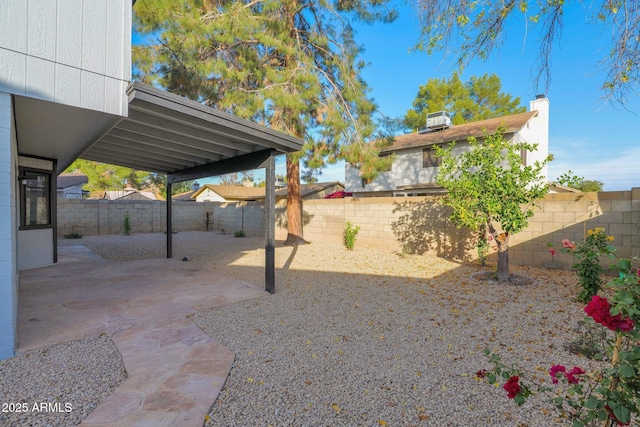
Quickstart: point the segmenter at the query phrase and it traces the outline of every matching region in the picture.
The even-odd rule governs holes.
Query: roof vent
[[[426,119],[426,127],[428,131],[443,130],[449,128],[451,125],[451,118],[449,113],[445,111],[438,111],[440,112],[431,113],[427,114]]]

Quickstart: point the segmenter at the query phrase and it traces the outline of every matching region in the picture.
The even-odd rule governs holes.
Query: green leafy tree
[[[604,183],[600,181],[596,180],[586,180],[582,177],[576,175],[570,170],[566,173],[561,174],[556,181],[556,183],[585,192],[595,192],[602,191],[604,187]]]
[[[358,59],[362,48],[355,41],[352,20],[368,23],[393,21],[397,14],[388,4],[388,0],[319,2],[311,0],[274,0],[252,1],[208,0],[185,0],[178,2],[162,0],[137,1],[134,9],[136,30],[144,34],[155,34],[157,44],[136,47],[133,51],[136,78],[148,83],[158,84],[171,91],[304,139],[305,145],[300,153],[287,155],[286,164],[288,188],[287,204],[288,230],[287,244],[304,243],[302,227],[302,209],[300,193],[300,159],[308,170],[319,170],[326,164],[342,159],[359,166],[364,179],[373,180],[379,171],[387,168],[392,160],[378,158],[379,144],[367,144],[369,140],[390,141],[381,135],[379,123],[375,120],[376,106],[368,94],[369,89],[360,76],[364,63]]]
[[[514,98],[510,95],[501,91],[501,82],[498,76],[494,74],[488,74],[478,77],[471,77],[469,81],[463,83],[456,72],[448,79],[431,78],[420,87],[413,104],[413,108],[408,110],[404,118],[404,125],[411,130],[421,129],[425,127],[427,113],[446,110],[452,115],[452,124],[460,124],[518,113],[526,111],[526,107],[520,105],[520,98]]]
[[[481,142],[472,137],[469,138],[470,150],[454,155],[455,142],[445,148],[435,147],[436,155],[442,157],[442,163],[437,174],[437,183],[448,191],[443,203],[452,209],[451,218],[458,226],[464,226],[476,232],[485,226],[497,244],[498,254],[497,280],[502,281],[510,280],[508,251],[510,236],[523,230],[528,224],[528,218],[532,217],[536,201],[547,193],[547,185],[542,176],[543,167],[551,160],[551,156],[541,162],[526,166],[522,164],[521,150],[536,151],[536,144],[510,142],[504,138],[503,130],[499,130],[496,134],[486,135]]]
[[[145,187],[146,182],[149,172],[134,170],[130,168],[103,163],[81,159],[76,159],[66,170],[66,172],[81,172],[88,176],[89,181],[84,187],[84,189],[91,192],[95,192],[113,190],[119,190],[129,186],[138,189]]]
[[[602,191],[604,187],[604,183],[602,181],[594,180],[583,180],[580,185],[580,190],[584,192],[597,192]]]
[[[503,42],[511,23],[524,26],[527,35],[538,33],[540,50],[534,68],[536,86],[543,79],[547,88],[550,82],[550,57],[554,43],[561,39],[564,16],[574,16],[579,19],[578,14],[565,14],[570,7],[580,7],[587,16],[582,19],[592,26],[597,33],[610,34],[609,49],[603,49],[609,54],[602,59],[600,66],[608,72],[602,87],[608,98],[624,104],[629,95],[637,95],[640,84],[640,10],[636,0],[596,1],[585,7],[579,1],[547,0],[492,1],[472,2],[464,0],[443,1],[431,0],[415,0],[414,6],[420,20],[422,32],[416,48],[432,54],[436,51],[451,51],[457,48],[457,62],[462,68],[474,59],[486,60]]]

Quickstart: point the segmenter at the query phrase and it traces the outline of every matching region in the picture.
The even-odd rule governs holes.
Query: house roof
[[[86,174],[80,173],[61,173],[57,178],[57,189],[63,189],[78,185],[83,185],[88,183],[88,178]]]
[[[530,111],[512,115],[472,122],[459,125],[455,125],[441,131],[437,131],[426,133],[414,133],[396,136],[393,144],[390,146],[381,150],[381,153],[386,153],[408,148],[427,146],[455,141],[465,141],[470,137],[481,137],[487,134],[492,134],[496,132],[501,125],[505,128],[505,133],[513,133],[523,128],[529,120],[537,114],[537,111]]]
[[[223,185],[205,184],[191,196],[194,199],[207,189],[213,191],[226,200],[253,200],[265,198],[265,188],[253,187],[248,187],[232,185]]]
[[[191,190],[186,192],[177,194],[172,196],[172,200],[177,201],[196,201],[192,197],[192,195],[196,193],[197,190]]]
[[[325,182],[309,184],[301,184],[301,197],[303,198],[312,194],[319,192],[336,185],[342,187],[344,190],[344,184],[338,181],[331,182]],[[287,197],[287,187],[276,190],[275,193],[276,197]]]
[[[227,200],[257,200],[265,198],[265,187],[248,187],[228,185],[222,185],[206,184],[197,191],[192,194],[191,198],[195,199],[199,195],[207,188],[213,191],[222,197]],[[321,191],[336,185],[341,186],[343,189],[345,185],[338,181],[328,182],[309,184],[301,184],[301,196],[302,198]],[[275,191],[276,198],[282,198],[287,196],[287,187]]]
[[[157,199],[154,193],[150,191],[141,191],[134,189],[124,189],[122,190],[114,190],[106,191],[103,198],[109,200],[118,200],[126,197],[136,193],[150,200],[157,200]]]

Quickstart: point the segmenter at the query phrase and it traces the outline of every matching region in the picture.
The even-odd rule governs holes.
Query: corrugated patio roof
[[[129,114],[108,131],[80,156],[81,158],[161,173],[169,174],[265,150],[275,150],[278,154],[299,151],[303,142],[299,139],[185,98],[135,81],[128,87]]]

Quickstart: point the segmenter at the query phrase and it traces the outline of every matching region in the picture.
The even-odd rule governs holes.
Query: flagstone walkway
[[[187,319],[187,315],[201,310],[268,295],[258,286],[223,276],[215,272],[197,269],[186,262],[169,259],[157,259],[115,263],[105,260],[81,245],[59,247],[59,261],[56,265],[20,272],[20,283],[18,319],[19,352],[104,333],[110,335],[120,352],[128,375],[127,379],[83,421],[82,426],[202,426],[206,415],[224,384],[234,359],[233,353],[215,341]]]

